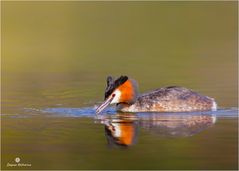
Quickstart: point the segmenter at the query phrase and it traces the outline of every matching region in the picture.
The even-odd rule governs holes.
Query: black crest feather
[[[105,99],[109,97],[116,88],[117,88],[128,80],[128,77],[126,76],[120,76],[118,79],[114,80],[114,78],[110,76],[108,76],[107,79],[107,86],[105,92]]]

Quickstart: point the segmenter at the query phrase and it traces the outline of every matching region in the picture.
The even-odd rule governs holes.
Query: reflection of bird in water
[[[107,140],[109,146],[122,146],[126,147],[135,144],[138,134],[138,127],[141,127],[151,133],[158,136],[169,137],[185,137],[194,135],[206,129],[215,124],[217,118],[213,115],[207,114],[191,114],[193,115],[185,114],[162,114],[154,113],[140,114],[136,115],[134,114],[124,113],[122,114],[116,114],[113,118],[109,117],[105,117],[101,118],[100,123],[105,124],[105,133]]]
[[[152,133],[156,134],[160,136],[171,137],[182,137],[191,136],[196,134],[206,129],[215,124],[216,120],[216,116],[212,115],[185,115],[179,114],[181,115],[173,114],[175,115],[170,115],[164,114],[166,115],[151,114],[153,115],[146,120],[141,120],[139,123],[140,127],[141,127],[147,130]]]
[[[132,120],[126,118],[122,119],[123,118],[119,118],[117,119],[113,119],[102,122],[104,125],[105,123],[105,133],[108,143],[109,146],[122,146],[126,147],[135,144],[137,136],[137,130],[138,132],[137,126],[138,126],[136,122]]]
[[[105,92],[105,101],[96,109],[96,113],[100,113],[102,111],[110,104],[117,104],[117,111],[130,112],[179,112],[200,111],[208,111],[217,109],[217,105],[213,98],[201,95],[193,91],[183,87],[174,86],[157,89],[148,93],[140,95],[138,93],[138,87],[136,81],[128,78],[127,76],[122,76],[115,80],[111,77],[107,77],[107,86]]]

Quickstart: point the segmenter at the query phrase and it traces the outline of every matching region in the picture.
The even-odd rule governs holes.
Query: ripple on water
[[[82,108],[50,108],[42,109],[41,111],[45,113],[56,114],[53,116],[60,116],[65,117],[63,116],[74,117],[94,117],[96,116],[95,112],[95,108],[93,107],[86,107]],[[115,114],[115,112],[114,108],[107,108],[105,111],[106,114]]]
[[[24,108],[24,112],[17,114],[1,114],[1,116],[17,118],[22,118],[34,116],[38,115],[42,113],[47,114],[44,116],[57,117],[87,117],[92,118],[107,117],[105,116],[112,117],[117,117],[117,114],[127,114],[125,113],[115,111],[115,108],[111,107],[107,108],[102,114],[95,115],[95,107],[72,108],[59,107],[54,108],[47,108],[43,109],[31,108]],[[157,115],[163,115],[168,116],[181,115],[185,116],[190,115],[214,115],[218,118],[233,118],[238,117],[238,108],[234,107],[230,108],[223,108],[216,110],[218,111],[197,112],[185,112],[187,113],[179,112],[173,113],[167,112],[169,113],[159,112],[155,112],[127,113],[135,116],[141,118],[145,118]]]
[[[85,107],[83,108],[48,108],[39,110],[42,111],[40,112],[51,114],[52,116],[67,117],[94,117],[96,116],[94,107]],[[138,117],[146,118],[152,115],[153,115],[157,114],[170,116],[175,115],[215,115],[218,117],[226,117],[224,118],[237,117],[238,115],[238,108],[223,108],[225,109],[220,109],[216,111],[198,112],[190,112],[182,113],[184,112],[174,113],[165,113],[159,112],[161,113],[153,112],[136,113],[134,114]],[[98,115],[99,116],[112,115],[119,114],[118,111],[117,113],[113,107],[111,108],[107,108],[103,113]]]

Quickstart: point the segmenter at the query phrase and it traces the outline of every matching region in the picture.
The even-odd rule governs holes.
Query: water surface
[[[34,109],[30,108],[24,109],[26,114],[6,115],[2,115],[3,123],[3,144],[7,144],[3,148],[4,157],[3,162],[11,162],[16,156],[21,157],[23,161],[32,163],[32,168],[43,169],[73,169],[77,168],[86,169],[156,169],[192,169],[196,168],[201,169],[235,169],[237,166],[237,129],[237,109],[220,109],[219,111],[209,112],[173,113],[118,113],[112,108],[110,108],[100,115],[95,115],[95,108],[61,108]],[[46,162],[49,164],[41,165]]]

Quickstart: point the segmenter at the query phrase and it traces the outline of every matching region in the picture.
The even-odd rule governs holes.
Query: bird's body
[[[185,112],[202,111],[206,111],[217,110],[217,105],[214,99],[200,94],[193,91],[189,89],[183,87],[173,86],[157,89],[153,91],[140,95],[138,92],[138,88],[137,84],[135,80],[129,79],[125,76],[122,76],[115,81],[112,77],[108,77],[107,81],[107,85],[105,93],[105,102],[97,108],[96,112],[99,113],[110,104],[116,104],[117,110],[124,112]]]
[[[168,87],[157,89],[155,90],[138,96],[136,101],[132,104],[122,103],[117,104],[117,110],[125,112],[180,112],[201,111],[216,110],[216,104],[213,98],[201,95],[186,88],[182,87],[172,86],[173,87]]]

